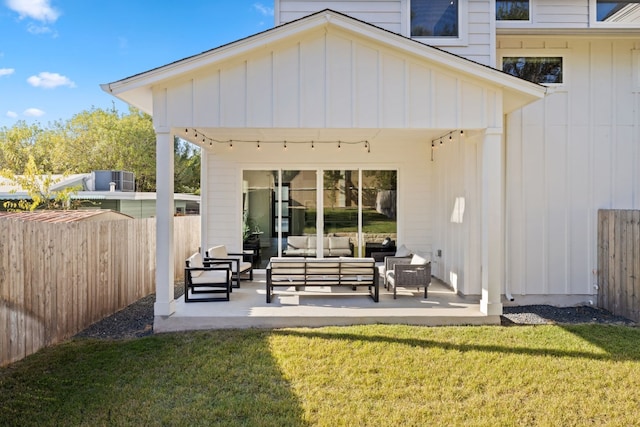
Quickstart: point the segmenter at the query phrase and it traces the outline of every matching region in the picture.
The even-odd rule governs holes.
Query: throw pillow
[[[427,259],[419,255],[415,254],[414,254],[411,260],[410,264],[415,265],[420,265],[425,264],[429,261]]]
[[[395,256],[399,257],[403,257],[411,255],[411,252],[404,244],[400,246],[396,252]]]

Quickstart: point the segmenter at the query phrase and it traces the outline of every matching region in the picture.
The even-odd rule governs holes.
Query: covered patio
[[[311,288],[298,291],[279,289],[273,302],[268,305],[265,301],[265,274],[259,271],[252,281],[243,281],[241,287],[233,290],[230,301],[185,303],[183,296],[176,300],[176,310],[172,316],[156,318],[154,325],[154,332],[167,332],[206,329],[245,328],[272,328],[338,326],[361,324],[403,324],[433,326],[500,324],[500,315],[486,315],[481,312],[478,295],[466,297],[457,294],[441,281],[434,278],[430,287],[427,300],[423,298],[422,290],[399,288],[397,299],[393,299],[392,293],[380,286],[380,303],[373,302],[362,290],[353,292],[349,289]]]
[[[238,41],[104,86],[104,90],[152,115],[157,136],[157,255],[155,316],[158,330],[167,329],[171,323],[213,328],[218,323],[236,327],[246,323],[278,324],[313,323],[327,317],[358,322],[429,320],[416,312],[423,309],[442,319],[433,323],[473,323],[476,315],[492,324],[502,312],[502,295],[505,291],[505,162],[504,115],[544,96],[546,88],[332,11],[326,10]],[[436,305],[438,294],[424,302],[385,299],[370,309],[354,297],[353,307],[343,306],[345,298],[302,297],[303,305],[284,302],[266,308],[259,298],[253,304],[243,290],[233,293],[229,304],[185,304],[173,298],[173,143],[176,136],[202,147],[201,192],[201,251],[214,245],[225,245],[232,253],[243,250],[243,214],[246,202],[245,185],[263,191],[271,238],[279,256],[285,248],[284,221],[296,221],[294,216],[283,218],[288,172],[307,173],[303,190],[312,194],[295,208],[310,213],[300,229],[318,240],[317,253],[323,255],[322,239],[333,233],[324,218],[333,201],[323,195],[331,173],[347,171],[358,178],[355,247],[364,247],[362,201],[367,172],[392,171],[396,177],[397,243],[431,257],[433,275],[451,289],[446,299]],[[253,174],[270,181],[265,186]],[[460,310],[458,298],[469,306]],[[468,295],[473,303],[455,295]]]

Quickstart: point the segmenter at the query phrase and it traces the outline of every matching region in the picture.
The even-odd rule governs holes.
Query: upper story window
[[[623,1],[601,0],[596,0],[596,9],[595,13],[596,17],[596,22],[603,23],[628,24],[636,24],[640,23],[640,1]]]
[[[411,24],[411,37],[428,37],[432,38],[437,37],[459,37],[459,12],[458,1],[446,0],[411,0],[410,18]]]
[[[535,83],[544,84],[563,84],[563,57],[559,56],[502,56],[502,70],[507,73]]]
[[[496,20],[501,21],[526,21],[530,20],[530,1],[496,0]]]

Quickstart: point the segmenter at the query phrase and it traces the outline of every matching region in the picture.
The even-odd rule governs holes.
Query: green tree
[[[175,192],[180,193],[190,193],[199,194],[200,184],[200,177],[201,155],[200,149],[196,146],[177,137],[174,140],[174,151],[175,155],[174,162],[174,175],[175,173],[174,188]]]
[[[64,141],[60,149],[55,152],[55,165],[72,173],[80,173],[95,170],[126,170],[135,173],[137,191],[155,191],[155,166],[156,140],[151,117],[131,107],[128,114],[121,116],[115,108],[107,110],[93,109],[76,114],[66,124],[61,124],[58,130],[64,135]]]
[[[0,146],[0,170],[21,171],[26,167],[29,155],[34,155],[33,151],[37,141],[38,135],[43,131],[38,124],[28,125],[23,121],[18,121],[11,129],[3,128],[0,132],[0,136],[2,143]]]
[[[80,112],[67,121],[57,121],[45,128],[38,124],[28,125],[22,121],[16,123],[12,128],[0,128],[0,169],[18,174],[26,169],[29,156],[33,157],[35,163],[42,170],[48,171],[53,174],[76,173],[86,173],[96,170],[124,170],[133,172],[136,177],[136,191],[156,191],[156,138],[151,116],[131,107],[127,114],[120,114],[114,106],[109,109],[100,109],[94,108]],[[200,150],[188,142],[177,139],[174,145],[175,150],[176,191],[190,193],[198,193],[200,185]]]
[[[0,174],[3,177],[15,186],[20,187],[27,192],[28,198],[16,201],[9,200],[4,203],[4,207],[9,210],[29,211],[33,211],[39,208],[50,209],[63,209],[71,207],[71,196],[78,193],[79,188],[73,187],[69,187],[59,190],[52,190],[52,186],[60,182],[60,179],[54,178],[51,173],[43,174],[36,164],[33,155],[29,155],[23,175],[16,175],[11,171],[7,169],[3,169]],[[15,194],[18,190],[12,190]]]

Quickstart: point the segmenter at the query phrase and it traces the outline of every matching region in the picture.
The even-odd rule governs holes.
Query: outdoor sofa
[[[287,236],[287,248],[283,251],[283,255],[289,257],[316,257],[317,237],[314,235],[304,235],[302,236]],[[323,238],[323,257],[353,257],[355,247],[348,236],[327,236]]]
[[[326,259],[308,258],[272,257],[266,271],[266,302],[271,303],[274,287],[295,287],[296,291],[301,287],[347,286],[354,289],[364,286],[368,287],[369,295],[375,303],[379,301],[379,273],[373,258],[349,258],[345,257]]]

